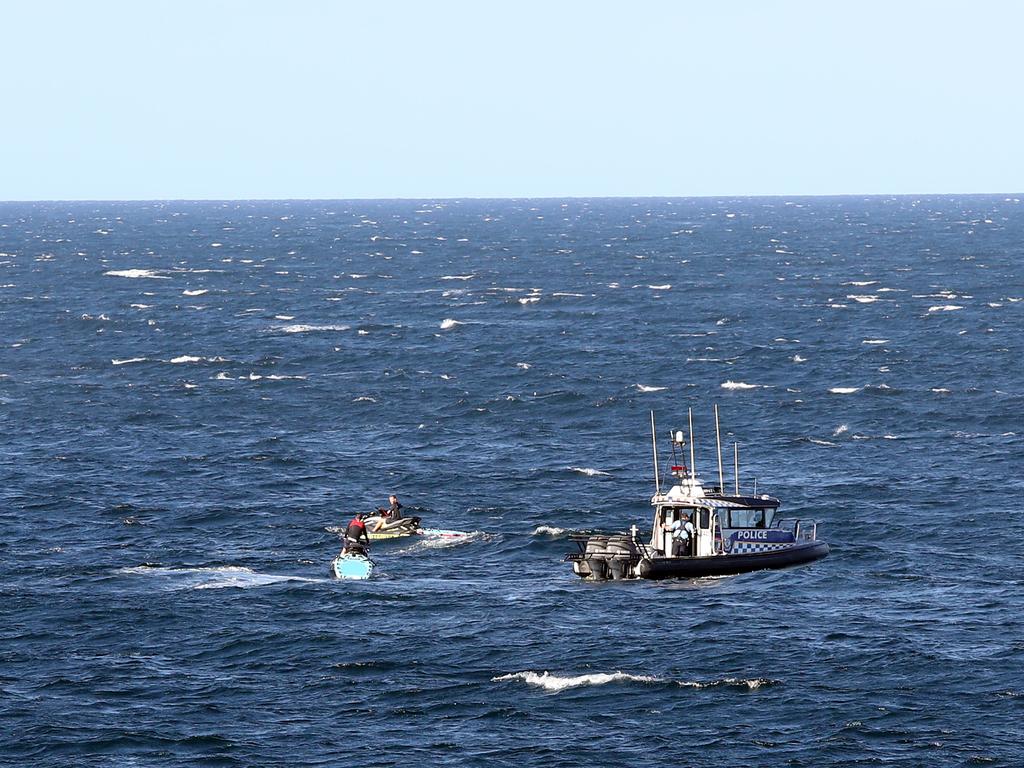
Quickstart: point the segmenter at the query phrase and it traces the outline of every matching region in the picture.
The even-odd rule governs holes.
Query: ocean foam
[[[650,386],[643,385],[639,383],[635,385],[638,390],[643,393],[657,392],[666,390],[668,387]]]
[[[187,296],[199,296],[208,293],[208,289],[201,289],[189,290],[187,289],[183,291],[182,295]]]
[[[446,318],[441,322],[439,327],[443,330],[448,330],[453,328],[459,325],[463,325],[464,323],[450,318]]]
[[[317,582],[325,580],[294,576],[289,576],[257,573],[247,567],[235,566],[181,568],[149,566],[140,566],[118,569],[116,573],[124,575],[139,575],[162,578],[168,581],[168,589],[200,589],[245,588],[264,586],[286,582]]]
[[[833,437],[838,436],[848,431],[848,425],[844,424],[840,424],[833,432]]]
[[[850,394],[858,392],[862,387],[834,387],[829,389],[829,393],[836,394]]]
[[[608,472],[592,468],[569,466],[567,470],[589,476],[610,476],[612,475]]]
[[[543,525],[534,528],[533,535],[538,536],[542,535],[553,536],[560,536],[566,533],[567,529],[553,526]]]
[[[169,276],[159,274],[155,271],[146,269],[136,269],[118,270],[111,270],[104,273],[103,275],[127,278],[144,279],[170,279]]]
[[[528,370],[531,368],[531,364],[523,362],[519,362],[515,364],[518,369],[526,370]]]
[[[462,281],[469,280],[476,276],[473,274],[469,274],[467,275],[446,275],[439,278],[442,280],[458,280]]]
[[[648,285],[647,288],[654,290],[670,290],[673,286],[670,284],[664,284],[662,285]]]
[[[657,682],[658,678],[621,672],[607,673],[595,673],[573,676],[564,676],[554,675],[546,671],[542,673],[526,671],[503,675],[492,678],[492,682],[513,681],[520,680],[529,685],[540,687],[552,692],[558,692],[566,689],[584,686],[596,686],[616,682],[627,681],[647,683]]]
[[[750,384],[743,382],[735,382],[730,380],[720,384],[721,388],[729,390],[745,390],[758,388],[762,385]]]
[[[806,358],[801,357],[799,354],[797,354],[793,356],[792,361],[795,363],[799,363],[806,362]]]
[[[173,358],[168,361],[173,364],[178,364],[198,362],[204,361],[202,357],[183,355],[178,357]]]
[[[849,295],[845,298],[855,301],[859,303],[872,303],[878,301],[879,297],[872,295]]]
[[[929,307],[928,311],[929,313],[961,310],[965,307],[958,305],[938,305]]]
[[[112,359],[111,362],[113,365],[117,366],[147,361],[147,358],[143,357],[137,358],[132,358],[120,360]]]
[[[298,324],[282,326],[273,329],[292,334],[301,333],[339,331],[347,331],[351,327],[347,325],[320,325]]]
[[[866,339],[862,341],[862,344],[869,345],[880,345],[884,344],[889,343],[889,339]]]

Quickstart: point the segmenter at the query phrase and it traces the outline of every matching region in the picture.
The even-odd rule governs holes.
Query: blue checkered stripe
[[[775,543],[761,542],[733,541],[730,551],[731,554],[745,554],[767,552],[777,551],[791,547],[792,543]]]

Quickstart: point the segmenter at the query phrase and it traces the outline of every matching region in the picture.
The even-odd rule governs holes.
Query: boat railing
[[[816,520],[808,518],[786,518],[778,521],[777,527],[792,533],[795,542],[811,542],[817,540],[816,532],[817,524]]]

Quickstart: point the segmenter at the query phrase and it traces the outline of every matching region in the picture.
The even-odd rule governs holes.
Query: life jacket
[[[346,530],[346,536],[354,540],[358,539],[360,535],[365,534],[366,528],[365,523],[361,520],[355,517],[349,524]]]

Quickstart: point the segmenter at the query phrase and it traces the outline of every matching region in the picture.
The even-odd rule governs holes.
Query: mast
[[[719,486],[720,492],[724,493],[724,481],[720,433],[719,420],[719,412],[717,402],[714,406],[715,418],[717,452],[719,476]]]
[[[694,451],[694,446],[692,422],[692,408],[688,408],[689,434],[691,459],[690,468],[690,475],[691,479],[695,479],[696,475]]]
[[[655,426],[655,420],[654,411],[651,409],[651,427],[653,454],[654,466],[654,472],[656,487],[656,495],[660,495],[660,479],[657,455],[657,448]]]
[[[734,443],[734,471],[735,493],[736,497],[740,495],[739,486],[739,474],[738,451],[738,443]]]

